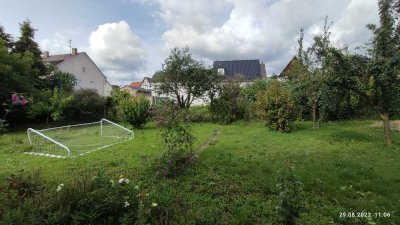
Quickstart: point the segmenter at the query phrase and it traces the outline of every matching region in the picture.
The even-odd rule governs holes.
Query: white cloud
[[[276,1],[254,0],[223,0],[219,1],[203,0],[186,1],[172,0],[132,0],[154,4],[158,4],[159,10],[154,14],[167,25],[167,29],[162,36],[163,48],[169,49],[177,46],[181,47],[186,45],[190,46],[195,56],[212,60],[219,59],[260,59],[267,62],[268,73],[279,72],[296,52],[297,40],[300,28],[304,28],[309,33],[318,31],[318,27],[323,25],[324,16],[335,22],[332,31],[339,34],[334,38],[339,42],[345,42],[352,46],[362,43],[369,35],[365,28],[366,23],[376,22],[376,18],[377,9],[375,0],[323,0],[319,1],[309,0],[280,0]]]
[[[101,67],[104,73],[112,83],[119,84],[142,78],[138,75],[138,71],[142,70],[146,62],[147,54],[143,47],[140,39],[132,30],[126,21],[119,21],[121,22],[103,24],[98,26],[97,30],[92,32],[89,39],[89,46],[88,51],[90,55],[99,67]]]
[[[115,23],[108,23],[101,25],[99,25],[97,30],[92,32],[89,39],[90,45],[90,53],[93,58],[100,67],[108,69],[123,70],[132,69],[132,70],[140,68],[146,61],[147,54],[142,47],[141,41],[138,36],[134,34],[129,25],[126,21],[122,21]]]
[[[376,1],[352,0],[346,7],[337,23],[333,26],[332,31],[333,37],[335,41],[341,44],[346,44],[350,47],[356,47],[361,45],[365,43],[371,36],[371,32],[366,27],[367,24],[372,23],[377,23],[379,18],[377,13],[378,11],[378,6]]]
[[[52,54],[65,54],[70,52],[69,43],[69,38],[63,34],[56,32],[53,39],[43,39],[39,44],[41,50],[44,51],[49,51],[51,55]]]

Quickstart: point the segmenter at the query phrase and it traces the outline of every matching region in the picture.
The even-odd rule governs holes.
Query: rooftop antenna
[[[70,39],[69,38],[68,42],[70,50],[70,54],[72,54],[72,40]]]

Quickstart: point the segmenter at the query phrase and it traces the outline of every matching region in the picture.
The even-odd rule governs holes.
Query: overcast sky
[[[79,51],[86,51],[113,84],[126,84],[132,81],[140,80],[145,76],[152,76],[156,70],[161,69],[161,65],[171,49],[176,46],[181,47],[188,45],[196,58],[211,66],[213,60],[258,59],[266,63],[267,74],[279,73],[296,53],[299,30],[303,27],[306,31],[306,41],[311,41],[311,36],[321,31],[324,17],[328,16],[333,23],[331,29],[333,41],[339,46],[357,47],[368,41],[371,35],[365,25],[378,22],[377,0],[190,0],[70,0],[66,1],[56,0],[0,0],[0,24],[4,26],[7,32],[17,38],[19,34],[19,23],[28,18],[37,30],[36,39],[43,51],[49,51],[51,55],[69,53],[68,40],[72,39],[72,47],[77,47]]]

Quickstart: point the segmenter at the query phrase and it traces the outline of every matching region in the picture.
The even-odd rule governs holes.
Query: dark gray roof
[[[224,68],[225,70],[225,76],[228,78],[232,78],[236,76],[242,76],[246,80],[253,80],[263,78],[266,69],[262,70],[263,65],[265,69],[265,64],[260,64],[260,60],[233,60],[231,61],[214,61],[213,66],[214,70],[217,72],[218,68]]]
[[[150,92],[152,91],[139,87],[131,87],[132,89],[142,92]]]

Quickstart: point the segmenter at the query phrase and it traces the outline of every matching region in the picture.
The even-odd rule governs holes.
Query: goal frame
[[[133,140],[134,138],[134,132],[120,125],[104,118],[97,122],[96,122],[77,124],[50,128],[38,130],[36,130],[32,128],[28,128],[27,130],[27,134],[30,146],[32,146],[32,142],[31,133],[34,133],[39,136],[49,141],[63,149],[67,152],[67,156],[63,156],[44,153],[32,152],[25,152],[25,154],[38,155],[51,157],[58,158],[73,158],[79,156],[111,146],[119,143],[124,141]],[[110,144],[102,146],[74,156],[71,155],[71,151],[69,147],[58,141],[40,132],[42,131],[46,131],[58,129],[59,129],[82,126],[96,124],[100,123],[100,136],[103,136],[103,122],[106,122],[113,125],[118,127],[126,131],[132,135],[131,138],[125,140]]]

